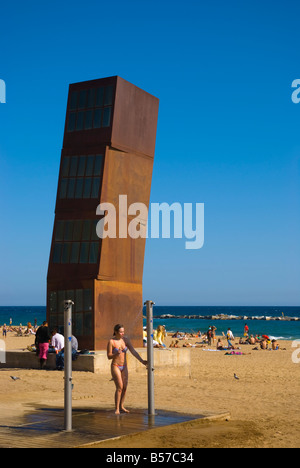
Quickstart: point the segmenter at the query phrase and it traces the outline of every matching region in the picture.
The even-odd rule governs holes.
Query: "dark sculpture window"
[[[51,291],[49,295],[50,318],[50,322],[49,324],[51,328],[58,327],[62,333],[63,332],[64,322],[64,308],[63,310],[64,300],[71,300],[74,302],[73,309],[73,321],[72,319],[73,334],[79,336],[89,336],[92,334],[93,300],[92,289],[76,289],[74,290],[65,290]]]
[[[105,87],[94,88],[87,90],[73,91],[70,97],[67,132],[71,132],[91,129],[96,128],[101,128],[110,127],[111,123],[111,117],[114,93],[114,86],[107,86]]]
[[[88,156],[69,156],[63,158],[60,184],[59,197],[61,199],[80,199],[99,198],[99,194],[103,171],[103,155],[90,155]]]
[[[100,244],[101,240],[98,237],[96,231],[96,227],[98,220],[57,220],[55,227],[53,254],[52,259],[53,263],[66,264],[97,264],[100,250]]]

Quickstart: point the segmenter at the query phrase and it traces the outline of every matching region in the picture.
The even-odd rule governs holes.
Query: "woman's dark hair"
[[[123,328],[125,327],[121,324],[117,324],[117,326],[116,324],[114,328],[114,332],[113,336],[115,336],[118,331],[122,328]]]

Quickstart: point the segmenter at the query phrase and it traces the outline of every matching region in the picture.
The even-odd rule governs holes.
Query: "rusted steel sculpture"
[[[119,197],[126,201],[128,206],[136,202],[149,206],[150,192],[155,146],[158,111],[158,99],[117,76],[70,85],[58,185],[53,233],[47,279],[47,317],[50,327],[63,326],[63,301],[69,299],[73,301],[73,333],[78,339],[80,349],[104,349],[116,323],[122,323],[129,332],[134,346],[142,345],[142,284],[145,244],[145,237],[132,238],[124,228],[134,219],[144,229],[147,220],[129,214],[119,207]],[[116,208],[116,237],[99,238],[95,229],[100,219],[96,212],[99,203],[110,203]]]

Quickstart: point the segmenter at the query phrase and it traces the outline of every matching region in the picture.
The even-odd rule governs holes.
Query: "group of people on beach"
[[[42,325],[37,330],[35,340],[36,354],[40,360],[40,368],[44,370],[48,357],[48,353],[56,353],[56,370],[64,370],[64,357],[65,337],[60,333],[56,327],[50,331],[47,321],[44,321]],[[78,342],[75,336],[72,335],[71,339],[72,355],[72,359],[75,360],[77,356],[78,348]]]
[[[167,333],[165,325],[159,325],[155,331],[154,329],[153,336],[153,347],[156,348],[166,348],[166,346],[164,342],[167,335]],[[147,327],[143,327],[143,346],[147,348]]]
[[[245,324],[244,331],[244,336],[240,337],[238,345],[234,344],[235,338],[231,329],[232,328],[228,328],[227,333],[222,332],[222,337],[217,338],[216,335],[217,328],[214,326],[210,326],[206,332],[202,334],[200,330],[196,333],[183,333],[178,331],[171,336],[177,340],[171,342],[170,348],[189,347],[197,347],[210,346],[208,347],[216,346],[217,351],[223,351],[240,349],[239,345],[250,345],[257,346],[252,350],[258,350],[259,348],[263,350],[279,350],[280,348],[277,340],[273,339],[271,340],[269,336],[265,335],[257,335],[249,334],[249,328],[247,324]],[[193,338],[198,338],[202,341],[197,341],[193,344],[188,341]],[[182,345],[180,345],[180,340],[184,341]],[[227,340],[227,346],[223,343]]]
[[[13,327],[11,321],[9,327],[5,322],[3,326],[2,327],[2,335],[5,339],[6,338],[8,333],[11,332],[17,333],[17,336],[26,336],[35,335],[38,328],[36,321],[35,322],[34,326],[29,322],[27,323],[27,327],[23,327],[21,323],[18,327],[14,326]]]
[[[260,335],[258,334],[254,335],[249,333],[249,328],[247,324],[245,324],[244,331],[244,336],[239,338],[239,345],[248,345],[257,346],[252,350],[258,350],[259,348],[263,350],[273,350],[275,351],[280,349],[279,345],[276,339],[272,339],[267,335]],[[230,339],[227,343],[231,344]],[[228,334],[227,336],[227,341],[228,339]]]

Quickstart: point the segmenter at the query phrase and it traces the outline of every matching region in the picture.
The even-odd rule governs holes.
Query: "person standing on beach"
[[[37,355],[39,356],[40,360],[40,368],[43,369],[46,363],[48,356],[49,347],[49,343],[51,338],[49,330],[47,321],[44,321],[42,326],[37,329],[35,343],[37,350]]]
[[[213,337],[212,329],[210,326],[207,332],[208,345],[211,346],[212,342],[212,335]]]
[[[128,382],[128,371],[126,355],[128,349],[136,359],[140,361],[143,365],[147,366],[147,361],[143,360],[134,348],[129,338],[125,336],[124,326],[118,323],[114,328],[113,338],[108,342],[107,349],[107,356],[109,360],[112,360],[111,369],[111,373],[116,387],[115,398],[115,414],[120,414],[120,412],[128,413],[129,411],[124,407],[124,403]]]
[[[228,328],[227,334],[226,336],[228,344],[228,348],[233,348],[232,341],[233,339],[234,341],[234,336],[230,328]]]
[[[216,336],[216,334],[217,328],[214,326],[211,327],[212,331],[212,338],[213,344],[215,344]]]

